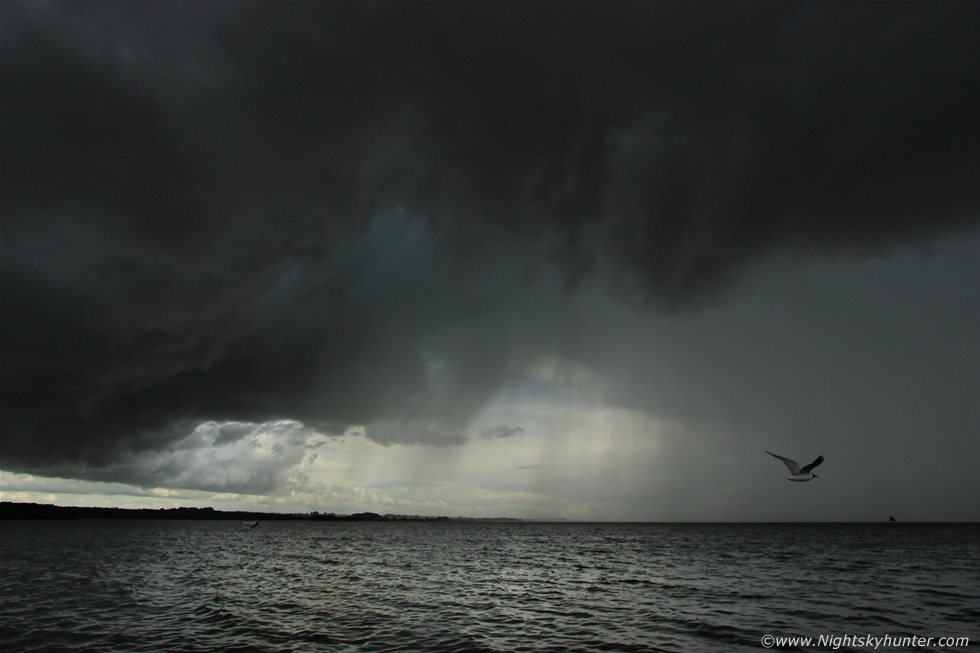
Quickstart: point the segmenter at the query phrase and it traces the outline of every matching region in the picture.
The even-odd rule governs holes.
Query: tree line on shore
[[[150,509],[146,508],[88,507],[60,506],[49,504],[2,502],[0,506],[0,519],[158,519],[270,521],[300,520],[313,521],[450,521],[448,516],[433,517],[413,515],[383,515],[367,512],[344,515],[314,511],[309,513],[271,513],[247,511],[223,511],[208,507],[183,507]],[[508,518],[496,518],[492,521],[521,521]]]

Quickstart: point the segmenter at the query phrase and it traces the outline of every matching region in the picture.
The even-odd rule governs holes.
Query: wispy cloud
[[[490,427],[482,428],[478,431],[481,439],[488,440],[507,438],[524,433],[524,428],[517,426],[497,425]]]

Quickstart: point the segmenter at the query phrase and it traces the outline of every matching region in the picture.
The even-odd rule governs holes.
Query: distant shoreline
[[[413,515],[382,515],[370,512],[343,515],[316,512],[304,513],[273,513],[246,511],[223,511],[208,507],[188,507],[150,509],[138,509],[111,507],[80,507],[30,503],[2,502],[0,506],[0,520],[34,519],[49,520],[91,519],[132,519],[258,521],[484,521],[517,522],[526,520],[505,517],[491,518],[477,518],[440,516],[436,517]]]
[[[754,526],[775,525],[798,526],[883,524],[890,527],[937,525],[980,525],[980,521],[906,521],[902,522],[872,521],[773,522],[769,521],[717,522],[685,521],[624,521],[572,520],[560,518],[464,517],[432,516],[389,514],[383,515],[371,512],[348,514],[323,513],[315,511],[308,513],[273,513],[249,511],[223,511],[208,507],[146,508],[82,507],[0,501],[0,520],[47,520],[114,519],[243,521],[279,521],[420,522],[465,522],[622,524],[722,525],[735,525]]]

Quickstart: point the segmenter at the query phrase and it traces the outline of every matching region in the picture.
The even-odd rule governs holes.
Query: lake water
[[[0,521],[0,651],[21,651],[257,651],[761,651],[762,636],[815,638],[811,646],[776,643],[777,650],[858,650],[855,640],[826,640],[820,646],[817,637],[911,636],[935,638],[932,646],[917,650],[968,650],[936,644],[939,637],[969,637],[974,651],[980,643],[980,533],[979,525],[855,524],[798,525],[506,523],[462,522],[263,522],[255,529],[237,522],[195,521]],[[907,647],[881,645],[878,650],[911,650]]]

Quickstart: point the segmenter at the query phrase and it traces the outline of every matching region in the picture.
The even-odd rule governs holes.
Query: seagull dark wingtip
[[[821,455],[811,463],[800,470],[803,473],[812,473],[811,469],[812,470],[818,466],[824,461],[824,457]]]

